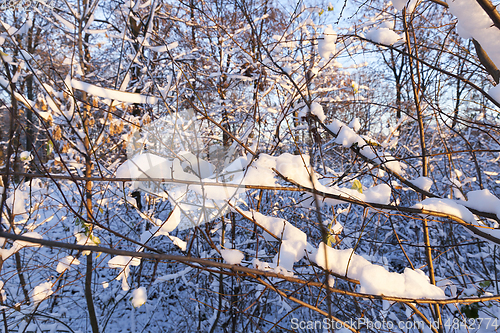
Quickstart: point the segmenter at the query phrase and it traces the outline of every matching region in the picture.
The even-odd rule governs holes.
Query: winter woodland
[[[500,325],[500,14],[491,0],[371,0],[367,1],[259,0],[0,0],[0,214],[0,331],[6,332],[311,332],[495,332]]]

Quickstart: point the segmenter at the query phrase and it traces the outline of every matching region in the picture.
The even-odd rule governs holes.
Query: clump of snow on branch
[[[421,189],[425,191],[429,191],[433,184],[433,182],[430,178],[426,177],[419,177],[411,181],[411,183]]]
[[[240,264],[243,259],[244,259],[244,255],[241,251],[234,249],[221,249],[221,254],[224,260],[229,264],[233,265]]]
[[[293,264],[301,259],[305,254],[305,250],[307,246],[307,235],[302,231],[284,219],[267,216],[255,211],[240,212],[253,220],[260,226],[265,229],[264,238],[270,241],[276,241],[276,236],[281,242],[280,250],[273,259],[273,264],[270,268],[279,266],[290,272],[293,271]]]
[[[315,102],[313,102],[312,104],[311,102],[311,107],[306,106],[300,111],[298,115],[299,119],[304,118],[306,117],[308,113],[310,113],[316,116],[322,123],[325,119],[326,121],[326,116],[324,114],[323,108],[319,103]]]
[[[13,215],[18,215],[26,213],[26,201],[29,197],[28,193],[18,188],[19,189],[16,189],[12,195],[8,197],[6,201],[6,205],[10,208]]]
[[[350,122],[348,126],[354,130],[356,132],[358,132],[360,130],[361,126],[359,119],[356,117],[354,118],[353,118],[351,122]]]
[[[132,297],[131,298],[132,307],[137,308],[141,306],[146,303],[147,299],[147,292],[145,287],[139,287],[141,288],[134,289],[131,293]]]
[[[33,160],[33,155],[28,151],[22,151],[20,155],[20,160],[24,162],[28,162],[32,160]]]
[[[315,102],[314,101],[311,105],[310,112],[317,117],[322,123],[326,118],[326,116],[324,114],[323,108],[319,103]]]
[[[399,41],[401,38],[397,33],[390,29],[388,28],[382,27],[380,28],[374,28],[370,30],[366,33],[366,38],[380,44],[388,45],[392,45]]]
[[[246,185],[273,185],[277,184],[271,169],[275,169],[283,176],[297,184],[309,188],[314,188],[319,191],[330,194],[336,195],[341,197],[354,199],[372,203],[388,204],[390,202],[391,188],[386,184],[381,184],[368,189],[362,193],[356,190],[349,188],[343,188],[336,186],[325,186],[318,181],[318,176],[311,167],[308,156],[296,155],[285,153],[275,158],[265,154],[260,154],[259,159],[254,163],[250,165],[245,180]],[[323,202],[333,205],[343,202],[340,200],[325,198]],[[260,176],[267,175],[264,181]],[[388,163],[398,163],[396,160]],[[396,169],[396,165],[391,167]],[[273,177],[271,182],[270,177]],[[349,127],[348,130],[352,131]]]
[[[321,38],[318,40],[318,51],[321,56],[323,58],[328,60],[332,54],[334,54],[336,49],[336,45],[335,44],[337,39],[337,35],[335,31],[333,29],[331,25],[328,25],[325,29],[323,33]]]
[[[488,92],[491,96],[494,99],[498,102],[500,102],[500,85],[498,85],[496,86],[491,88]]]
[[[467,192],[467,201],[460,200],[459,203],[465,206],[479,211],[491,213],[496,214],[500,220],[500,199],[495,196],[487,189],[480,190],[473,191]]]
[[[116,278],[116,280],[122,280],[122,289],[127,292],[130,288],[127,280],[130,272],[130,266],[138,266],[140,263],[140,258],[133,258],[129,256],[116,256],[108,261],[108,266],[111,268],[117,268],[121,270],[120,274]]]
[[[320,266],[337,274],[343,275],[360,281],[360,292],[369,294],[413,298],[427,298],[438,299],[445,298],[444,290],[431,284],[428,277],[420,270],[414,270],[406,268],[402,274],[388,271],[382,266],[373,264],[361,256],[354,253],[353,249],[336,250],[321,242],[315,253],[309,257]]]
[[[428,198],[414,205],[412,208],[422,209],[440,213],[452,215],[457,217],[468,223],[474,223],[475,221],[474,215],[464,206],[451,199],[432,198]]]
[[[345,147],[350,147],[356,144],[359,149],[359,152],[373,163],[382,165],[393,172],[401,175],[403,172],[402,167],[400,162],[395,160],[393,156],[385,152],[377,152],[371,144],[367,143],[374,141],[370,138],[365,138],[359,135],[344,123],[336,119],[334,119],[331,123],[326,126],[336,137],[334,142],[342,145]],[[351,125],[354,129],[355,123]]]
[[[12,247],[8,249],[2,248],[4,249],[0,249],[0,252],[2,260],[5,260],[15,253],[19,251],[21,249],[25,247],[41,247],[41,245],[24,241],[16,240],[15,242],[14,240]],[[22,235],[22,236],[39,239],[43,239],[43,237],[39,234],[35,232],[29,232]],[[5,239],[3,239],[3,242],[5,242]]]
[[[80,261],[72,256],[66,256],[60,260],[56,268],[57,273],[61,273],[65,271],[65,270],[69,270],[71,265],[79,265],[80,263]]]
[[[100,243],[99,238],[91,234],[87,234],[84,232],[76,232],[75,231],[74,236],[76,239],[78,245],[94,246],[98,246]],[[89,255],[91,251],[82,251],[82,255]]]
[[[156,97],[120,91],[101,87],[91,84],[74,79],[71,79],[71,87],[80,90],[84,91],[94,96],[100,97],[105,99],[105,104],[110,104],[112,100],[129,103],[146,103],[155,104],[158,100]]]
[[[486,52],[492,61],[499,67],[500,65],[500,30],[494,26],[493,22],[488,15],[475,0],[467,0],[453,1],[447,0],[450,12],[458,18],[457,31],[460,36],[467,39],[474,38],[482,47]],[[494,98],[500,101],[500,98]],[[498,92],[497,88],[494,92]]]
[[[7,301],[6,300],[6,293],[4,289],[4,282],[0,280],[0,300],[3,302]]]
[[[52,286],[52,282],[45,282],[40,284],[33,289],[31,293],[31,298],[33,303],[38,303],[49,297],[49,296],[53,294]]]

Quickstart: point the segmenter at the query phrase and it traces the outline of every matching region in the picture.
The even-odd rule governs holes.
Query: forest
[[[492,0],[176,0],[0,0],[0,331],[6,333],[281,332],[496,332],[500,326],[500,14]]]

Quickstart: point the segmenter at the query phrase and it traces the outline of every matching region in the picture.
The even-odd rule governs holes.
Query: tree
[[[344,10],[355,12],[348,20],[341,5],[306,7],[300,1],[290,8],[267,0],[249,1],[126,2],[85,0],[35,3],[28,7],[17,6],[0,13],[0,40],[2,67],[0,74],[3,145],[0,270],[3,331],[31,332],[49,329],[73,332],[204,331],[213,332],[318,330],[323,331],[413,331],[454,332],[468,324],[471,330],[496,328],[499,293],[497,267],[498,226],[500,222],[498,183],[498,106],[495,37],[500,26],[496,9],[487,1],[463,0],[460,4],[435,1],[349,4]],[[355,28],[333,23],[347,19]]]

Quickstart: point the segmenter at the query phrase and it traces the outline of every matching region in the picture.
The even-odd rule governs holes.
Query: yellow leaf
[[[0,55],[3,56],[7,56],[9,55],[5,53],[1,51],[0,50]]]
[[[101,241],[100,240],[97,236],[89,235],[91,236],[91,240],[97,245],[100,245]]]
[[[351,188],[356,190],[361,193],[363,193],[362,185],[359,180],[355,179],[352,183],[352,187]]]
[[[326,242],[329,247],[333,247],[336,243],[335,237],[333,235],[329,234],[328,234],[326,238],[327,240],[327,242]]]

